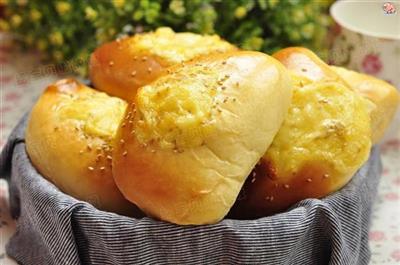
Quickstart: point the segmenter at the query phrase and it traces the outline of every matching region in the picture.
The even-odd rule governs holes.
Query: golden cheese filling
[[[217,35],[202,35],[191,33],[176,33],[171,29],[166,27],[162,27],[151,33],[141,34],[136,35],[133,37],[135,46],[140,50],[144,50],[156,55],[164,59],[170,63],[178,63],[186,61],[203,54],[209,54],[215,52],[225,52],[236,49],[233,45],[223,40]]]
[[[144,87],[137,93],[136,108],[138,119],[135,124],[135,130],[138,141],[143,144],[152,144],[164,149],[174,149],[178,151],[182,151],[186,148],[199,146],[203,144],[206,137],[213,131],[215,114],[218,110],[218,94],[221,88],[218,86],[219,80],[218,73],[214,70],[204,66],[196,65],[198,66],[185,66],[173,73],[161,77],[151,84]]]
[[[282,126],[263,158],[274,162],[279,175],[290,176],[296,173],[296,169],[298,169],[308,161],[322,161],[329,162],[329,166],[335,171],[342,174],[357,167],[367,158],[371,145],[371,136],[370,121],[367,102],[363,98],[339,83],[315,83],[294,89],[292,103],[287,116]]]
[[[104,93],[90,91],[90,92],[78,96],[72,95],[64,95],[70,100],[63,101],[62,105],[58,105],[59,118],[62,120],[76,120],[78,128],[88,135],[102,138],[106,140],[112,140],[115,136],[120,122],[123,118],[127,105],[124,101],[118,98],[108,96]]]

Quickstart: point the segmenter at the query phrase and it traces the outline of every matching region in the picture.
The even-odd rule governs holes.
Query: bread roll
[[[341,78],[341,76],[334,71],[323,61],[314,53],[307,48],[299,47],[290,47],[278,51],[272,55],[272,56],[278,60],[288,68],[292,73],[292,77],[294,77],[295,84],[302,85],[309,84],[313,82],[322,81],[328,81],[337,82],[346,85],[348,84]]]
[[[233,204],[247,176],[266,150],[281,125],[291,100],[291,83],[286,69],[275,59],[259,52],[236,52],[225,54],[217,54],[172,67],[169,74],[163,75],[152,83],[139,89],[133,104],[129,105],[123,122],[118,131],[117,138],[120,143],[114,147],[113,172],[116,183],[126,198],[134,203],[151,216],[177,224],[210,224],[219,221],[226,215]]]
[[[377,143],[383,136],[385,131],[392,121],[398,107],[400,100],[400,96],[395,87],[384,81],[368,75],[359,73],[340,67],[331,66],[331,68],[347,82],[354,90],[358,92],[364,97],[368,99],[374,103],[376,107],[371,113],[372,125],[372,139],[373,143]]]
[[[248,178],[240,195],[230,214],[231,217],[242,219],[261,217],[282,211],[299,201],[306,198],[320,198],[343,187],[360,167],[368,158],[371,145],[370,135],[371,131],[368,107],[365,99],[343,85],[333,82],[317,82],[293,89],[293,98],[291,106],[283,124],[268,150]]]
[[[90,78],[94,86],[98,89],[106,92],[111,95],[117,96],[124,99],[131,100],[135,95],[138,88],[149,83],[161,75],[165,68],[175,64],[190,60],[198,56],[214,53],[218,53],[236,50],[236,47],[223,40],[218,35],[206,35],[204,36],[192,33],[176,33],[169,28],[159,28],[154,32],[138,34],[132,37],[119,40],[104,44],[95,50],[90,59]]]
[[[283,63],[288,69],[294,73],[294,80],[297,80],[297,84],[308,84],[317,81],[335,81],[344,84],[370,101],[369,106],[371,119],[372,135],[372,143],[375,144],[380,140],[393,118],[399,103],[399,94],[395,88],[386,82],[367,75],[362,74],[337,67],[327,65],[311,51],[305,48],[291,47],[279,51],[272,56]]]
[[[124,114],[127,104],[121,99],[110,97],[103,93],[97,92],[71,79],[63,79],[49,86],[41,96],[31,112],[26,133],[26,146],[27,152],[33,164],[40,173],[64,192],[81,200],[90,202],[100,209],[131,215],[137,215],[138,209],[124,198],[117,188],[113,179],[111,167],[112,144],[119,124]]]

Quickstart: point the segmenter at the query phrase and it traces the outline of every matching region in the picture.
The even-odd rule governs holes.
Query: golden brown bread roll
[[[164,70],[169,66],[189,60],[201,55],[231,51],[238,49],[216,35],[206,35],[204,36],[192,33],[176,33],[169,28],[160,28],[153,32],[138,34],[132,37],[119,40],[104,44],[95,50],[90,59],[90,78],[94,86],[98,89],[118,97],[129,100],[133,99],[138,88],[149,83],[161,75]]]
[[[127,105],[122,99],[110,97],[103,93],[97,92],[71,79],[65,79],[50,85],[41,96],[31,112],[26,133],[26,146],[27,152],[33,164],[39,172],[63,191],[79,199],[90,202],[101,209],[132,215],[137,215],[139,211],[134,205],[125,200],[113,181],[111,165],[112,144],[119,124],[122,118]]]
[[[279,51],[272,56],[282,62],[288,69],[294,73],[294,77],[295,83],[307,84],[318,81],[335,81],[344,84],[370,101],[369,106],[370,110],[372,133],[372,143],[375,144],[380,140],[393,118],[399,103],[399,94],[396,88],[386,82],[373,77],[337,67],[327,65],[311,51],[305,48],[295,47],[291,47]]]
[[[178,224],[208,224],[217,222],[225,216],[233,204],[246,178],[267,148],[281,125],[291,100],[291,84],[287,71],[278,61],[264,54],[256,52],[236,52],[205,57],[170,68],[170,73],[160,77],[152,83],[139,89],[133,104],[129,105],[124,120],[118,131],[117,138],[119,142],[114,148],[113,171],[115,180],[119,188],[126,198],[136,204],[145,212],[154,217]]]
[[[314,53],[307,48],[299,47],[290,47],[278,51],[272,55],[272,56],[278,60],[284,65],[291,71],[294,78],[295,84],[302,81],[302,85],[308,84],[313,82],[322,81],[330,81],[337,82],[346,85],[348,84],[341,78],[341,76],[334,71],[323,61]]]
[[[305,198],[319,198],[337,190],[344,186],[359,168],[368,158],[371,145],[370,132],[371,134],[368,106],[365,99],[343,85],[335,82],[318,82],[300,87],[296,87],[293,91],[293,99],[287,117],[271,145],[266,153],[249,176],[237,201],[230,213],[231,217],[243,219],[260,217],[283,211],[293,204]]]
[[[372,139],[373,143],[377,143],[383,136],[386,130],[392,121],[400,102],[400,95],[395,87],[384,81],[368,75],[355,72],[341,67],[331,66],[331,68],[355,90],[375,104],[376,108],[372,110],[371,114],[372,126]]]

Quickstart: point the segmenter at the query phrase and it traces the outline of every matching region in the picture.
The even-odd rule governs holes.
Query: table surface
[[[0,34],[0,150],[3,147],[12,129],[24,113],[30,109],[39,95],[48,84],[67,75],[57,72],[54,66],[41,63],[37,53],[23,53],[15,48],[9,35]],[[400,138],[400,130],[397,136],[381,144],[382,158],[384,167],[376,201],[374,205],[372,217],[372,225],[369,236],[372,255],[371,264],[400,264]],[[16,264],[5,252],[5,246],[15,230],[16,222],[10,217],[8,209],[8,192],[7,184],[4,180],[0,180],[0,264]]]

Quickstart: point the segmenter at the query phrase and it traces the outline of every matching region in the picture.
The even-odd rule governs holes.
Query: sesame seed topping
[[[150,73],[152,72],[152,68],[150,67],[146,70]]]
[[[289,189],[287,188],[291,187],[287,184],[285,184],[284,187],[285,189]]]
[[[124,145],[125,143],[124,139],[121,139],[120,141],[121,145]]]
[[[114,64],[113,60],[112,62],[111,60],[109,63],[109,66],[113,66]]]
[[[310,182],[312,182],[312,180],[313,179],[309,178],[305,181]]]
[[[126,125],[125,121],[124,124],[123,122],[121,127],[124,128]]]
[[[83,154],[83,152],[85,151],[81,150],[80,149],[79,154]]]
[[[128,154],[127,150],[126,152],[125,150],[122,155],[125,156]]]
[[[143,56],[142,59],[142,61],[147,61],[147,57],[145,56]]]
[[[325,174],[324,173],[323,178],[328,178],[329,176],[329,174]]]
[[[112,159],[113,158],[109,155],[108,154],[106,158],[111,161]]]
[[[253,183],[257,180],[256,179],[254,176],[251,181],[251,183]]]
[[[134,60],[137,60],[138,58],[138,56],[134,56]]]
[[[90,151],[92,150],[92,147],[89,145],[87,145],[87,150]]]
[[[155,150],[151,150],[151,153],[155,153],[156,151]]]
[[[132,77],[136,76],[136,71],[132,71],[131,74]]]
[[[100,167],[101,172],[102,171],[106,170],[105,169],[104,165],[103,167]]]
[[[135,130],[133,130],[132,129],[131,134],[135,134]]]
[[[91,171],[95,170],[94,169],[94,168],[90,166],[87,168]]]

